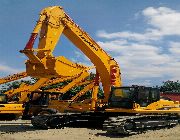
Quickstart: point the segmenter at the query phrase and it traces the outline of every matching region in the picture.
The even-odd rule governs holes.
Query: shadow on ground
[[[97,136],[105,136],[111,138],[125,138],[126,136],[126,138],[131,136],[133,135],[130,135],[126,134],[128,135],[124,134],[112,134],[108,133],[104,132],[106,133],[98,133],[94,135]]]
[[[23,123],[0,123],[0,134],[11,133],[23,132],[30,131],[35,131],[36,130],[31,124]]]

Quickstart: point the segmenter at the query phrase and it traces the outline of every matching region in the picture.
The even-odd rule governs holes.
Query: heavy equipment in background
[[[24,109],[23,104],[19,104],[17,98],[13,100],[17,101],[15,102],[9,102],[9,96],[6,94],[0,93],[0,120],[12,120],[18,118],[20,117],[18,116],[22,116]],[[26,72],[23,72],[19,73],[7,76],[8,77],[0,78],[0,84],[4,84],[10,82],[23,78],[27,77],[27,76]]]
[[[15,89],[10,89],[6,91],[1,91],[4,93],[1,95],[5,94],[3,98],[5,97],[7,101],[8,102],[12,102],[12,101],[16,103],[22,103],[22,101],[20,97],[20,96],[15,95],[17,94],[17,93],[27,89],[29,86],[29,85],[23,82],[20,86],[19,88]],[[24,78],[28,77],[26,72],[21,72],[19,73],[10,75],[6,77],[0,78],[0,84],[5,84],[7,83],[16,81],[21,79]]]
[[[63,92],[66,88],[66,92],[64,93],[56,90],[50,89],[52,90],[39,91],[35,91],[30,94],[28,102],[26,102],[25,107],[27,110],[25,108],[25,110],[27,114],[24,113],[24,117],[26,118],[30,118],[39,115],[47,115],[59,113],[64,113],[70,110],[74,111],[75,110],[74,108],[80,109],[80,111],[84,111],[91,110],[91,108],[90,99],[86,99],[86,101],[81,102],[81,98],[94,87],[94,80],[89,80],[80,83],[76,85],[76,87],[83,86],[83,88],[77,93],[75,95],[68,91],[71,89],[69,86],[67,92],[67,87],[62,88]],[[81,108],[79,107],[82,106]]]
[[[94,67],[88,67],[83,65],[77,64],[74,63],[62,56],[60,56],[61,58],[61,62],[59,63],[64,63],[62,64],[66,65],[66,70],[73,71],[74,71],[72,76],[72,74],[66,75],[62,75],[55,78],[53,77],[50,78],[52,79],[46,78],[41,78],[37,79],[37,83],[36,81],[35,83],[30,85],[26,83],[22,83],[19,88],[13,89],[11,89],[5,92],[4,93],[7,99],[7,101],[13,101],[17,103],[21,103],[25,102],[27,98],[27,94],[40,88],[41,86],[41,88],[64,81],[69,80],[67,79],[73,80],[72,82],[68,84],[69,87],[74,85],[79,82],[85,78],[89,76],[88,70],[92,69]],[[20,73],[14,74],[0,79],[0,84],[4,84],[9,82],[13,82],[14,81],[19,80],[28,76],[26,72],[22,72]],[[78,71],[75,70],[77,67]]]
[[[11,120],[15,119],[20,117],[18,116],[22,116],[24,109],[23,104],[20,104],[12,102],[8,102],[8,98],[7,95],[0,93],[0,120]]]
[[[2,84],[14,81],[19,79],[24,78],[28,76],[26,72],[21,72],[19,73],[10,75],[6,77],[2,78],[0,78],[0,84]]]
[[[25,102],[27,95],[27,93],[23,93],[23,91],[30,91],[28,90],[32,88],[30,87],[34,87],[34,88],[35,89],[33,90],[38,89],[39,86],[41,86],[40,82],[44,81],[48,81],[44,78],[40,78],[34,85],[27,85],[26,83],[22,83],[19,88],[7,90],[8,91],[3,92],[4,97],[2,96],[4,98],[6,98],[8,104],[9,103],[14,104],[12,103],[23,104],[21,103]],[[20,80],[22,78],[28,77],[27,76],[26,72],[22,72],[20,73],[19,73],[11,75],[8,76],[0,79],[0,84],[4,84],[9,82],[13,82],[17,80]],[[18,94],[16,93],[22,93],[20,94],[16,95]],[[37,87],[36,89],[35,87]]]
[[[57,88],[47,89],[43,89],[45,90],[31,92],[31,93],[28,98],[28,101],[24,104],[25,108],[24,115],[23,113],[24,118],[30,118],[30,117],[45,113],[47,114],[47,113],[51,114],[59,112],[64,112],[66,108],[73,100],[69,98],[63,98],[66,97],[72,97],[76,96],[72,94],[72,93],[68,95],[70,89],[84,85],[84,87],[83,89],[79,91],[79,96],[80,94],[82,95],[86,93],[88,86],[88,90],[90,90],[94,84],[92,86],[93,81],[89,79],[88,81],[87,77],[88,79],[90,75],[89,74],[87,71],[83,71],[81,74],[75,77],[72,77],[72,79],[67,78],[70,80],[67,85],[61,86]],[[68,80],[66,79],[62,80],[61,78],[61,82],[64,82]],[[51,85],[48,83],[48,84],[49,85],[45,84],[47,86]],[[65,94],[66,94],[66,96],[62,96]],[[58,107],[57,105],[58,102]],[[55,110],[57,111],[52,111]]]
[[[41,115],[43,110],[43,113],[45,108],[46,108],[44,104],[42,107],[42,104],[33,106],[33,102],[29,102],[29,98],[31,94],[39,92],[40,93],[44,93],[44,91],[42,92],[41,90],[29,91],[29,89],[34,85],[27,85],[23,83],[19,88],[10,90],[4,93],[1,93],[0,96],[0,120],[12,120],[20,117],[21,115],[23,118],[24,119],[31,119],[31,116],[34,116],[38,114],[36,113],[41,113]],[[75,86],[85,84],[89,84],[90,81],[86,82],[88,81],[83,82],[83,80],[90,75],[86,72],[81,72],[83,73],[74,77],[60,78],[51,79],[41,86],[41,88],[44,87],[51,86],[49,85],[55,84],[69,80],[72,80],[72,82],[71,82],[64,87],[63,88],[49,89],[49,92],[59,94],[63,94],[71,88]],[[27,109],[26,106],[27,103],[31,105],[31,108],[29,112],[29,110],[25,110]],[[56,105],[52,106],[52,104],[54,103],[50,103],[52,109]],[[35,95],[32,97],[37,98]],[[48,92],[48,90],[45,91]],[[53,102],[55,100],[54,98]],[[28,117],[27,115],[28,113]]]
[[[55,78],[48,80],[50,79],[41,79],[41,78],[34,83],[35,84],[29,85],[25,83],[22,83],[19,88],[9,90],[3,93],[7,95],[9,101],[16,101],[16,98],[18,98],[17,103],[23,103],[27,101],[27,95],[34,91],[36,91],[48,87],[46,86],[50,86],[54,84],[56,84],[67,80],[71,80],[73,81],[67,84],[66,88],[60,89],[61,88],[53,89],[51,90],[53,91],[66,92],[67,89],[77,85],[80,82],[84,80],[84,78],[88,77],[89,75],[88,71],[86,70],[85,70],[81,72],[81,73],[71,77],[59,77]]]
[[[74,71],[74,75],[69,75],[71,76],[65,75],[67,76],[62,75],[59,77],[53,78],[53,76],[50,80],[47,78],[39,78],[35,84],[29,85],[25,83],[22,83],[19,88],[9,90],[4,93],[0,95],[0,103],[1,101],[0,110],[0,118],[3,119],[14,119],[17,117],[24,115],[24,107],[23,103],[27,102],[28,98],[28,94],[32,94],[30,93],[39,89],[39,88],[43,88],[50,85],[62,82],[68,80],[73,80],[62,89],[52,89],[50,90],[59,91],[57,90],[61,91],[61,93],[68,91],[68,89],[69,89],[81,83],[85,78],[89,76],[88,70],[92,68],[91,67],[87,67],[83,65],[80,65],[74,64],[70,61],[63,57],[62,63],[68,65],[66,70],[72,70],[72,66],[71,68],[72,65],[75,70],[77,65],[79,67],[80,66],[82,71],[79,70],[76,74]],[[15,74],[0,79],[0,83],[2,84],[14,81],[27,77],[26,71],[21,73]]]
[[[62,7],[56,6],[48,7],[42,10],[38,21],[24,50],[19,51],[24,54],[29,58],[26,62],[26,71],[29,76],[40,78],[50,78],[64,74],[70,74],[74,72],[65,71],[66,67],[60,63],[61,58],[53,56],[53,51],[61,35],[63,34],[78,48],[88,57],[95,66],[97,71],[90,104],[91,106],[91,110],[85,110],[81,111],[82,104],[78,109],[73,108],[72,110],[74,113],[53,114],[54,115],[41,115],[37,116],[32,120],[32,124],[37,127],[48,128],[60,128],[74,124],[78,125],[83,124],[87,125],[89,124],[102,126],[108,132],[112,132],[126,134],[131,134],[154,128],[160,128],[178,125],[179,116],[178,113],[180,113],[179,102],[160,100],[159,90],[151,87],[137,86],[131,86],[123,87],[122,85],[120,69],[118,63],[101,48],[91,37],[76,24],[74,22],[64,11]],[[101,80],[104,93],[104,97],[103,100],[98,100],[97,96],[99,85],[99,76]],[[39,39],[38,48],[34,50],[33,45],[39,33]],[[76,109],[80,112],[76,113]]]

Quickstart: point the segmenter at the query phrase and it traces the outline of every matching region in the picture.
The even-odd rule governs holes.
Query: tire
[[[47,108],[46,109],[42,109],[35,115],[39,115],[37,116],[42,115],[50,115],[58,113],[59,112],[55,109]]]

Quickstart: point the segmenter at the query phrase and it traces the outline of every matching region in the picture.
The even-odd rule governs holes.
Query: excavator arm
[[[92,68],[93,67],[87,67],[83,65],[81,65],[84,69],[83,68],[80,74],[78,70],[77,73],[73,72],[75,74],[73,75],[69,74],[68,76],[66,75],[61,75],[61,77],[58,77],[50,79],[49,77],[43,77],[39,78],[39,79],[36,83],[32,85],[28,85],[24,83],[20,85],[20,87],[19,88],[10,90],[4,93],[5,94],[7,94],[9,99],[10,99],[15,95],[18,93],[20,93],[19,100],[18,102],[21,103],[25,102],[27,98],[27,95],[33,91],[37,90],[41,87],[44,87],[58,83],[68,80],[72,80],[72,82],[70,83],[62,89],[52,89],[52,91],[58,91],[64,93],[69,89],[77,85],[77,83],[81,82],[83,80],[87,77],[89,76],[88,70]],[[80,66],[79,64],[75,64],[72,62],[68,60],[64,57],[63,57],[65,61],[61,60],[61,63],[67,64],[68,67],[66,69],[70,71],[72,68],[73,65],[74,70],[76,65],[79,67]],[[71,65],[68,65],[67,62],[71,63]],[[14,77],[13,79],[15,79]]]
[[[14,97],[12,96],[14,96],[18,94],[19,92],[20,94],[18,95],[19,101],[16,102],[21,103],[22,103],[26,101],[27,97],[27,95],[33,91],[34,91],[40,88],[43,84],[49,80],[48,78],[40,78],[36,83],[32,85],[28,85],[24,83],[21,84],[19,88],[9,90],[4,93],[5,94],[7,95],[9,101],[10,100]]]
[[[28,76],[26,72],[23,72],[19,73],[7,76],[8,77],[0,78],[0,84],[2,84],[14,81],[19,79],[24,78]]]
[[[78,75],[80,76],[75,79],[71,81],[73,82],[68,83],[67,85],[62,88],[61,87],[59,88],[51,89],[45,91],[52,92],[56,92],[65,93],[70,89],[76,86],[78,86],[82,84],[85,79],[86,78],[90,75],[89,74],[88,72],[82,72],[82,74]]]
[[[56,46],[60,36],[63,34],[78,48],[87,56],[96,67],[102,81],[102,84],[105,96],[105,101],[109,100],[108,99],[111,86],[118,87],[122,85],[119,66],[116,61],[103,50],[91,37],[76,24],[74,22],[64,11],[62,7],[56,6],[52,6],[54,7],[49,7],[42,10],[40,14],[40,17],[25,48],[21,52],[25,54],[29,59],[26,63],[26,68],[28,75],[32,76],[41,77],[46,76],[39,73],[41,71],[45,72],[45,74],[50,76],[62,74],[63,70],[57,68],[64,67],[64,66],[57,62],[62,60],[53,56],[53,51]],[[37,49],[33,49],[33,45],[39,33],[39,43]]]

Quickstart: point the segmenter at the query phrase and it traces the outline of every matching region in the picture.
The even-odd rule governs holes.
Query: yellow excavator
[[[0,119],[3,120],[11,120],[21,117],[19,116],[23,116],[23,119],[30,119],[30,116],[35,116],[35,115],[43,110],[45,106],[33,106],[33,104],[30,106],[32,106],[30,112],[28,112],[28,116],[27,117],[25,113],[27,112],[24,107],[26,103],[29,99],[27,98],[29,98],[28,94],[41,93],[45,94],[45,92],[54,94],[52,93],[60,94],[64,93],[74,86],[85,84],[90,84],[86,81],[87,82],[80,81],[84,79],[85,79],[88,74],[87,72],[81,72],[83,73],[74,77],[60,78],[56,78],[48,81],[40,87],[44,87],[49,86],[53,84],[59,83],[68,80],[72,80],[72,82],[71,82],[64,87],[62,88],[51,89],[44,91],[37,90],[33,91],[28,90],[34,85],[21,84],[19,88],[10,90],[2,94],[0,94]],[[53,106],[54,107],[53,103],[50,103],[52,107]],[[54,98],[53,102],[56,100]],[[61,112],[62,108],[61,110],[58,110]],[[4,83],[6,83],[5,80]],[[16,80],[18,79],[13,79]],[[29,114],[34,114],[32,115]]]
[[[38,90],[41,87],[45,87],[54,84],[62,82],[68,80],[72,80],[72,82],[71,82],[62,89],[61,90],[61,92],[65,92],[69,89],[75,86],[80,83],[88,76],[89,76],[88,70],[92,68],[81,65],[75,65],[64,57],[61,58],[63,58],[62,63],[63,63],[70,66],[66,68],[68,68],[70,70],[73,68],[71,67],[72,65],[75,70],[75,66],[80,66],[82,70],[81,72],[79,71],[73,75],[69,76],[66,76],[62,75],[61,77],[53,78],[49,80],[48,78],[40,78],[36,83],[32,85],[28,85],[24,83],[21,84],[19,88],[9,90],[2,94],[0,94],[0,104],[1,102],[0,109],[0,119],[13,119],[17,118],[23,114],[24,110],[23,104],[26,102],[27,102],[28,98],[27,95],[34,91]],[[22,72],[20,73],[14,74],[0,79],[0,83],[2,84],[10,82],[23,78],[27,77],[27,76],[26,72]],[[57,92],[59,89],[51,89]]]
[[[92,80],[86,80],[89,75],[89,74],[86,69],[85,71],[84,71],[80,74],[73,77],[70,79],[68,76],[68,80],[71,80],[69,83],[62,87],[61,87],[50,89],[39,91],[32,91],[28,98],[28,100],[25,104],[25,110],[23,116],[24,118],[28,118],[41,114],[53,114],[59,112],[64,112],[65,110],[65,106],[68,106],[69,103],[72,102],[72,99],[64,99],[62,96],[68,92],[71,89],[78,86],[87,85],[92,84]],[[55,81],[59,83],[60,83],[60,81],[61,80],[61,82],[67,81],[64,77],[64,81],[63,79],[58,80]],[[52,85],[49,83],[47,84],[43,84],[46,86]],[[72,97],[75,95],[67,95]],[[59,102],[59,106],[55,105]],[[82,90],[79,92],[83,92],[85,90]],[[56,83],[54,82],[53,82],[54,84]]]
[[[38,88],[42,88],[55,84],[68,80],[73,80],[67,86],[62,89],[62,90],[58,88],[56,89],[52,89],[53,92],[57,91],[61,92],[65,92],[72,87],[79,83],[90,74],[87,72],[89,71],[85,70],[81,72],[81,73],[71,77],[58,77],[51,80],[47,79],[42,79],[40,78],[37,82],[32,85],[29,85],[25,83],[22,83],[19,88],[9,90],[3,93],[6,95],[7,95],[9,101],[13,100],[14,102],[13,97],[17,95],[18,99],[17,103],[23,103],[27,101],[27,95],[34,91],[36,91],[40,89]],[[49,91],[50,93],[50,90]]]
[[[81,108],[86,104],[82,104],[78,109],[79,113],[67,113],[51,115],[41,115],[37,116],[32,120],[32,124],[37,127],[48,128],[60,128],[74,124],[78,125],[83,124],[96,124],[103,125],[103,129],[108,132],[112,132],[124,134],[133,134],[141,132],[145,130],[173,126],[178,124],[180,109],[179,102],[160,100],[159,90],[151,87],[137,86],[122,86],[121,75],[119,66],[115,59],[110,56],[84,31],[65,13],[62,7],[58,6],[51,7],[48,7],[42,10],[38,21],[24,50],[19,51],[24,54],[29,58],[26,62],[26,71],[29,76],[40,78],[49,78],[61,75],[66,75],[73,74],[74,71],[66,71],[66,65],[60,63],[62,58],[53,56],[53,51],[61,35],[63,34],[78,48],[88,57],[95,66],[97,71],[90,104],[92,108],[81,111]],[[99,85],[99,79],[101,79],[104,93],[104,98],[100,102],[97,97]],[[33,49],[33,45],[39,33],[39,41],[37,49]],[[77,111],[74,107],[72,111]]]
[[[14,81],[19,79],[24,78],[28,76],[26,72],[22,72],[15,74],[7,76],[8,77],[0,78],[0,84],[2,84]]]
[[[19,118],[19,116],[22,116],[24,109],[23,104],[19,104],[17,100],[15,101],[17,102],[9,102],[9,96],[6,94],[2,94],[1,92],[0,97],[0,120],[6,119],[4,120],[11,120],[17,118]],[[8,77],[0,78],[0,84],[4,84],[10,82],[23,78],[27,77],[27,73],[26,72],[23,72],[19,73],[7,76]]]
[[[90,100],[86,100],[86,104],[88,104],[82,108],[80,108],[78,107],[83,105],[82,104],[84,105],[85,102],[77,101],[79,99],[87,92],[92,89],[94,85],[94,81],[92,80],[88,80],[75,85],[78,86],[83,86],[82,90],[81,90],[77,93],[75,95],[68,91],[69,90],[72,88],[66,86],[59,90],[55,89],[54,91],[54,89],[42,91],[35,91],[31,93],[29,97],[29,101],[26,103],[27,111],[25,108],[25,111],[27,114],[24,113],[24,117],[27,118],[31,118],[32,116],[43,115],[47,115],[59,113],[63,113],[67,112],[67,108],[69,109],[68,111],[69,113],[71,109],[73,112],[74,108],[76,108],[81,110],[90,110],[91,108],[90,104]],[[59,91],[65,91],[66,89],[66,92],[64,93]]]

